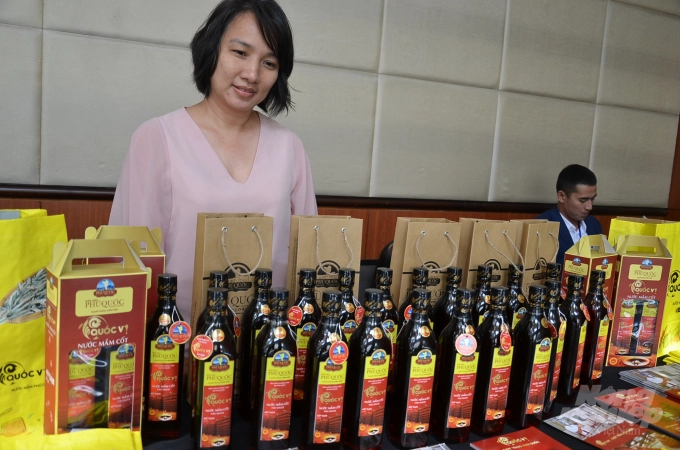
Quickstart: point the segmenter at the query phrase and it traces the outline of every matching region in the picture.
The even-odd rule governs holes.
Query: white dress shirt
[[[574,244],[578,243],[578,242],[582,237],[587,235],[587,227],[584,220],[579,222],[579,227],[574,226],[573,223],[560,213],[562,219],[570,233]]]

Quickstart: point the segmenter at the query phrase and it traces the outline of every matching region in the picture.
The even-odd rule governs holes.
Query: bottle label
[[[232,402],[234,374],[234,365],[225,354],[215,355],[210,361],[200,362],[203,366],[203,383],[200,440],[200,448],[208,448],[229,445],[230,441]]]
[[[390,356],[383,350],[375,350],[371,357],[366,357],[361,401],[361,407],[359,421],[359,429],[358,433],[359,437],[378,435],[382,434],[383,428],[385,407],[390,360]]]
[[[302,320],[303,316],[303,312],[301,308],[297,306],[292,306],[288,311],[288,321],[291,326],[296,326],[300,324]]]
[[[94,408],[94,403],[95,365],[90,363],[90,358],[77,351],[72,351],[78,356],[71,356],[77,361],[74,363],[69,362],[68,393],[67,420],[67,424],[81,424],[84,420],[85,424],[90,425]]]
[[[169,328],[169,336],[172,341],[176,344],[180,345],[188,342],[191,337],[191,328],[187,322],[182,321],[178,321],[171,324]]]
[[[527,311],[525,307],[520,307],[517,311],[513,316],[513,321],[512,326],[513,330],[516,326],[526,314]]]
[[[600,379],[602,375],[606,348],[607,337],[610,323],[608,317],[605,317],[600,323],[600,325],[597,340],[597,344],[595,358],[593,363],[592,378],[594,380]]]
[[[118,428],[126,425],[131,426],[134,392],[135,352],[135,348],[134,344],[122,344],[117,350],[110,352],[109,370],[109,403],[108,407],[109,415],[109,428]]]
[[[478,352],[467,356],[457,353],[455,363],[453,380],[448,412],[447,428],[458,428],[471,426],[470,425],[478,361]]]
[[[342,329],[344,334],[347,339],[348,343],[351,337],[351,336],[356,329],[357,327],[357,322],[354,320],[348,320],[342,325]]]
[[[477,342],[475,338],[471,334],[463,333],[456,338],[455,343],[455,348],[457,352],[465,356],[469,356],[474,354],[477,348]],[[454,373],[458,373],[457,371]],[[476,362],[475,365],[476,368]]]
[[[580,329],[579,340],[577,355],[572,385],[572,388],[575,389],[579,386],[580,382],[580,378],[583,359],[587,327],[588,322],[584,320],[584,322]]]
[[[584,315],[586,320],[589,321],[591,320],[590,312],[588,308],[582,303],[581,302],[580,308],[582,311]]]
[[[361,306],[356,306],[355,317],[357,324],[360,325],[362,321],[365,314],[365,309]]]
[[[557,395],[558,384],[561,367],[562,358],[564,343],[564,332],[563,330],[565,322],[560,325],[560,333],[558,334],[556,351],[554,367],[552,380],[551,385],[550,397],[550,401],[554,401]]]
[[[293,390],[295,363],[295,358],[290,352],[283,350],[275,353],[274,357],[267,358],[264,385],[264,391],[262,409],[262,422],[260,428],[260,440],[265,441],[288,439],[289,435],[291,410],[293,395]]]
[[[307,349],[309,340],[316,329],[316,325],[312,322],[308,322],[296,329],[297,341],[297,356],[295,368],[294,387],[294,400],[302,400],[304,397],[304,383],[306,367]]]
[[[236,337],[240,337],[241,331],[241,325],[240,320],[236,315],[233,320],[233,327]]]
[[[344,396],[347,362],[335,364],[330,356],[327,360],[319,363],[319,372],[315,406],[314,431],[313,444],[321,444],[339,442],[342,422],[342,412]]]
[[[545,338],[540,343],[535,346],[535,350],[532,369],[526,409],[526,414],[540,414],[543,409],[545,398],[547,379],[549,369],[551,352],[551,338]]]
[[[654,339],[654,335],[656,327],[657,315],[659,311],[658,306],[658,301],[654,300],[648,300],[644,302],[641,320],[640,322],[638,339],[636,349],[636,353],[646,355],[650,355],[652,350]]]
[[[410,305],[405,309],[404,313],[404,317],[405,321],[406,321],[410,320],[412,313],[412,305]]]
[[[205,360],[209,358],[213,351],[213,342],[208,336],[198,334],[193,340],[191,344],[191,352],[194,357],[198,360]]]
[[[149,384],[148,417],[150,421],[169,421],[177,419],[178,403],[178,397],[179,387],[182,380],[179,380],[179,363],[181,346],[174,343],[166,333],[151,342]]]
[[[495,348],[493,354],[492,368],[491,372],[487,398],[487,408],[485,414],[485,420],[497,420],[505,417],[505,410],[507,402],[507,395],[510,377],[512,358],[514,347],[511,347],[507,352],[500,348]]]
[[[431,405],[432,398],[436,356],[429,350],[425,349],[420,351],[417,355],[411,357],[407,402],[406,405],[404,433],[409,434],[426,432],[429,428]]]

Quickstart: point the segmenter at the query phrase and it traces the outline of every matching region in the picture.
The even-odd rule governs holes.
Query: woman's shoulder
[[[164,133],[166,130],[184,126],[190,117],[183,107],[169,113],[149,119],[140,125],[135,132],[135,135],[141,134],[144,135],[156,135]]]
[[[299,137],[296,133],[273,119],[259,112],[262,127],[271,137],[275,141],[280,144],[285,142],[295,149],[304,150],[301,139]]]

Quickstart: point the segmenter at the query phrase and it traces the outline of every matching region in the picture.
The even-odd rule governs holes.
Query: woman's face
[[[248,112],[264,100],[277,79],[279,63],[273,51],[269,48],[260,31],[255,16],[250,12],[241,15],[234,19],[228,27],[223,37],[217,67],[211,79],[211,90],[209,99],[217,102],[223,107],[229,110],[241,112]]]

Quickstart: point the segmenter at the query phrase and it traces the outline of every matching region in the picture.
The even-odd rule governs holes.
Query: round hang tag
[[[405,309],[404,314],[404,318],[406,321],[410,320],[412,313],[412,305],[410,305]]]
[[[465,333],[460,335],[459,335],[455,342],[455,347],[457,352],[464,356],[470,356],[476,351],[477,345],[476,339],[470,334]]]
[[[169,325],[171,322],[171,316],[168,314],[164,313],[160,315],[158,320],[160,325],[165,326]]]
[[[551,335],[552,340],[553,339],[557,337],[557,331],[553,324],[552,323],[548,323],[548,327],[550,331]]]
[[[544,318],[541,319],[541,324],[543,328],[549,328],[549,324],[547,320]]]
[[[430,328],[426,326],[421,326],[419,329],[419,333],[422,337],[426,338],[430,336],[431,332]]]
[[[179,345],[183,344],[189,341],[191,337],[191,328],[187,322],[183,321],[178,321],[170,324],[169,335],[170,339],[175,343]]]
[[[347,345],[344,341],[340,341],[332,344],[329,351],[329,359],[335,364],[340,364],[344,363],[347,359],[349,355],[349,350]]]
[[[561,321],[558,334],[558,338],[560,339],[564,339],[566,332],[566,321]]]
[[[234,332],[237,338],[238,337],[239,337],[241,333],[241,327],[240,320],[238,317],[234,317],[233,324]]]
[[[300,324],[302,320],[303,314],[303,312],[301,308],[297,306],[292,306],[288,311],[288,320],[290,325],[292,326],[296,326]]]
[[[191,344],[191,352],[194,357],[198,360],[205,360],[209,358],[213,351],[213,342],[208,336],[204,335],[197,335],[193,340]]]
[[[309,315],[313,314],[315,309],[313,305],[309,303],[306,303],[303,308],[304,313]]]
[[[510,334],[508,331],[504,331],[501,333],[500,340],[500,345],[504,352],[509,352],[512,345],[512,342]]]
[[[584,315],[586,320],[589,321],[591,320],[590,314],[588,308],[582,303],[581,302],[580,308],[582,311]]]
[[[357,306],[356,309],[355,314],[355,318],[358,325],[360,325],[364,316],[365,312],[364,308],[361,306]]]

